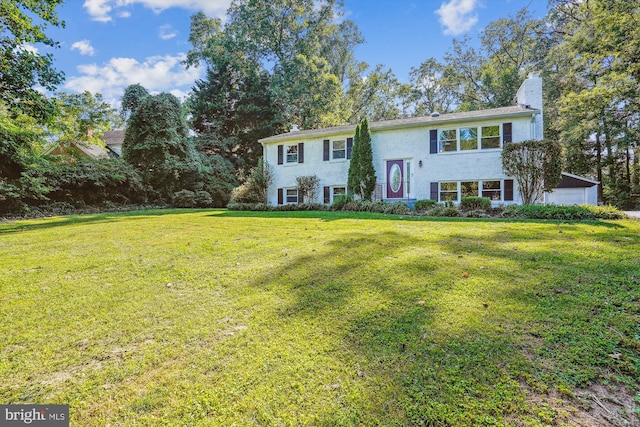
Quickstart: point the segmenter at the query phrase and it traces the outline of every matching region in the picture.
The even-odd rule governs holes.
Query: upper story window
[[[490,149],[497,149],[501,148],[501,126],[497,125],[483,126],[464,127],[456,129],[446,129],[438,131],[438,145],[440,153],[451,152]]]
[[[298,163],[298,146],[297,144],[295,145],[287,145],[286,148],[286,163]]]
[[[451,152],[457,150],[457,129],[449,129],[447,130],[441,130],[439,133],[439,152]]]
[[[478,147],[478,133],[477,128],[473,127],[468,128],[460,128],[460,150],[476,150]]]
[[[500,148],[500,126],[496,125],[494,126],[483,126],[481,129],[482,134],[481,139],[481,148],[484,149]]]
[[[345,159],[346,157],[346,142],[347,141],[343,140],[332,141],[332,159]]]
[[[351,137],[345,138],[347,139],[333,140],[327,139],[323,140],[323,161],[342,160],[346,160],[351,158],[351,154],[353,146],[353,138]]]

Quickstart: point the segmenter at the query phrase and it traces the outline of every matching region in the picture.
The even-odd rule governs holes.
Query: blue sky
[[[168,91],[183,98],[203,71],[198,68],[187,69],[180,63],[190,48],[189,37],[190,15],[202,9],[210,16],[223,17],[231,0],[67,0],[58,10],[59,17],[67,22],[65,28],[49,28],[47,32],[53,39],[61,43],[61,47],[53,51],[56,69],[65,72],[66,80],[59,90],[73,93],[87,90],[101,94],[115,105],[128,84],[140,83],[152,92]],[[344,0],[345,17],[352,20],[358,25],[367,42],[356,50],[357,59],[369,63],[372,68],[377,64],[386,64],[402,82],[408,82],[410,69],[430,57],[441,59],[449,48],[454,37],[460,38],[467,35],[476,40],[480,31],[488,22],[517,13],[520,8],[527,6],[536,18],[545,17],[548,0]]]

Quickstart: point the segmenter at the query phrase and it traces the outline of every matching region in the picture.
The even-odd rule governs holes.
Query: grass
[[[323,212],[270,213],[178,210],[75,216],[0,223],[0,401],[4,403],[69,403],[72,426],[184,425],[219,426],[362,425],[404,426],[409,425],[572,425],[588,419],[639,423],[640,388],[640,221],[628,220],[586,223],[563,223],[532,221],[406,219],[370,214]]]

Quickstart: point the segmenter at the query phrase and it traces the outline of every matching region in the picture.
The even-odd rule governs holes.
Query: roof
[[[591,179],[580,176],[562,172],[562,177],[556,188],[587,188],[599,184],[599,182]]]
[[[431,126],[447,123],[471,121],[488,118],[492,119],[518,117],[532,116],[540,113],[540,110],[519,106],[506,107],[464,112],[444,114],[436,117],[430,116],[425,116],[374,122],[370,123],[369,126],[371,131],[378,131],[407,128]],[[292,140],[298,140],[309,137],[321,137],[355,132],[355,125],[346,125],[334,127],[308,130],[296,131],[264,138],[258,141],[262,144]]]
[[[103,139],[107,145],[121,145],[123,142],[125,134],[125,130],[113,130],[111,131],[107,131],[103,133]]]

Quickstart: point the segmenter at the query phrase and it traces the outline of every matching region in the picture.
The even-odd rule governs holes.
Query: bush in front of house
[[[605,206],[585,205],[580,205],[578,206],[583,207],[591,212],[596,218],[601,219],[623,219],[628,217],[624,212],[613,206],[609,205]]]
[[[491,201],[488,197],[470,196],[462,197],[460,202],[459,209],[465,211],[486,211],[491,209]]]
[[[378,213],[400,215],[405,215],[410,213],[409,207],[404,202],[393,202],[393,203],[381,201],[354,200],[353,198],[348,198],[345,202],[341,210],[344,211]]]
[[[419,213],[425,213],[439,205],[437,201],[429,199],[423,199],[415,202],[414,206],[414,210]]]
[[[526,205],[510,205],[503,210],[503,217],[512,218],[535,219],[562,220],[591,220],[596,218],[594,214],[588,209],[583,206],[542,205],[537,205],[530,204]]]
[[[460,212],[457,207],[453,206],[448,206],[444,208],[443,215],[446,217],[456,217],[460,216]]]
[[[353,202],[354,200],[353,196],[351,195],[341,195],[335,197],[332,204],[331,203],[330,209],[334,211],[339,211],[344,210],[345,206],[349,203]]]

